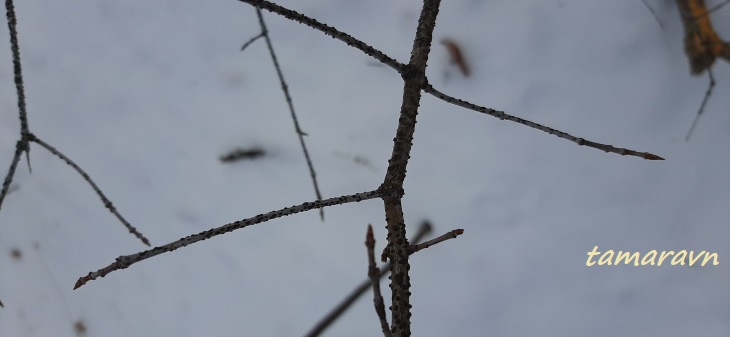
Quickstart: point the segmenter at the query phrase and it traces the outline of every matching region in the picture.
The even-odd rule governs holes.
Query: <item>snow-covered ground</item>
[[[405,186],[404,213],[412,233],[422,220],[429,219],[440,233],[463,227],[466,234],[412,256],[413,336],[727,336],[730,331],[730,271],[726,259],[730,254],[730,64],[720,60],[713,69],[718,84],[690,142],[683,141],[707,87],[708,77],[691,77],[682,44],[684,32],[674,2],[650,0],[662,28],[640,1],[555,0],[551,1],[443,1],[434,40],[449,38],[459,42],[473,73],[467,79],[451,64],[445,47],[435,43],[427,72],[432,84],[446,93],[596,141],[661,155],[666,161],[650,161],[604,153],[519,125],[453,106],[424,94]],[[16,1],[31,131],[72,158],[92,176],[126,218],[156,245],[257,214],[314,199],[314,192],[276,75],[262,39],[240,53],[241,45],[260,31],[253,7],[236,1],[48,1]],[[365,231],[372,222],[380,250],[385,240],[383,205],[378,199],[326,209],[325,223],[314,210],[240,230],[150,259],[72,291],[77,278],[110,263],[117,257],[146,249],[103,206],[92,190],[71,168],[35,144],[31,150],[32,175],[22,160],[0,218],[0,336],[75,336],[74,322],[84,322],[87,336],[301,336],[366,276]],[[396,72],[337,40],[267,12],[265,17],[296,107],[325,198],[375,189],[384,178],[400,107],[402,80]],[[378,1],[289,0],[278,2],[357,37],[406,63],[420,9],[419,1]],[[587,254],[595,246],[618,251],[685,250],[717,252],[718,266],[586,266]],[[8,168],[19,130],[7,25],[0,26],[0,175]],[[380,331],[369,293],[325,333],[329,336],[378,336]],[[223,164],[217,158],[234,149],[255,146],[268,151],[260,160]],[[712,15],[718,34],[730,40],[730,5]]]

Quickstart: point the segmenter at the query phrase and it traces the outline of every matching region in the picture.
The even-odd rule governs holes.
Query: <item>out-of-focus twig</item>
[[[715,85],[714,77],[711,69],[709,69],[708,74],[710,82],[706,91],[704,97],[687,134],[684,140],[688,142],[694,129],[712,93]]]

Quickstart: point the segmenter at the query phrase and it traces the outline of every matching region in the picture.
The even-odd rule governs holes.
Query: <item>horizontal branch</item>
[[[197,242],[201,241],[239,229],[285,216],[314,209],[330,206],[362,201],[380,197],[380,190],[365,192],[337,197],[318,201],[306,202],[302,204],[273,211],[246,219],[237,221],[209,230],[185,237],[171,243],[132,255],[121,256],[108,266],[98,270],[80,278],[76,283],[74,289],[78,288],[90,281],[105,276],[111,272],[117,270],[124,269],[136,263],[158,255],[163,253],[170,252]]]
[[[412,254],[419,251],[430,247],[434,245],[450,239],[453,239],[464,233],[464,229],[456,229],[442,235],[438,237],[419,244],[413,245],[409,247],[409,253]]]
[[[504,120],[515,122],[547,133],[573,142],[581,146],[586,146],[621,155],[635,156],[649,160],[665,160],[663,158],[653,154],[645,152],[640,152],[628,149],[615,147],[611,145],[603,144],[576,137],[567,133],[527,120],[507,114],[505,112],[479,106],[474,104],[445,94],[434,88],[427,82],[423,89],[425,92],[447,102],[461,107],[479,112]]]
[[[398,62],[384,53],[353,37],[330,26],[292,10],[288,9],[267,1],[261,0],[239,0],[261,9],[264,9],[292,20],[303,24],[320,31],[334,38],[344,42],[348,45],[357,49],[398,71],[400,73],[406,66]]]

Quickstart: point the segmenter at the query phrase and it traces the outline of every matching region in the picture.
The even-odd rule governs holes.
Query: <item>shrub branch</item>
[[[380,190],[365,192],[322,200],[309,202],[257,215],[257,216],[237,221],[212,229],[188,236],[162,246],[156,247],[152,249],[135,254],[118,257],[113,263],[105,267],[80,278],[75,284],[74,289],[78,288],[90,281],[106,275],[114,271],[127,268],[131,265],[166,252],[170,252],[183,247],[220,235],[239,229],[285,216],[318,208],[355,202],[376,198],[380,196]]]

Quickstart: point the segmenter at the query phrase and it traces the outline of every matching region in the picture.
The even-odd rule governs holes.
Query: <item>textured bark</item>
[[[410,310],[409,243],[406,237],[406,231],[401,202],[404,193],[403,184],[406,174],[406,169],[411,149],[422,88],[426,82],[425,71],[431,46],[434,27],[440,4],[440,0],[425,0],[421,13],[409,63],[401,73],[404,80],[404,90],[399,122],[394,143],[393,150],[384,182],[380,188],[381,196],[384,202],[388,234],[388,248],[387,253],[391,263],[392,319],[391,330],[394,337],[405,337],[410,336]]]

